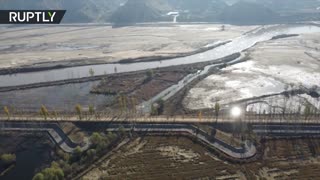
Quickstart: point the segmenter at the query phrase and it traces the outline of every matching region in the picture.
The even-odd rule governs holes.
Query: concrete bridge
[[[106,122],[102,121],[98,123],[103,124],[102,128],[108,131],[119,131],[120,128],[126,131],[141,133],[170,133],[187,134],[191,136],[215,150],[235,159],[248,159],[255,156],[257,152],[256,148],[250,141],[243,141],[241,146],[237,147],[232,146],[229,144],[211,136],[202,130],[196,127],[191,123],[183,123],[175,121],[175,123],[165,122],[167,123],[152,122],[152,123],[144,121],[140,123],[133,123],[132,121],[122,122],[112,121]],[[30,131],[43,132],[48,133],[51,138],[60,148],[66,152],[72,153],[79,146],[83,151],[88,149],[90,147],[90,143],[88,139],[86,139],[80,144],[73,142],[62,130],[57,122],[47,122],[39,119],[38,121],[0,121],[0,131],[22,131],[20,132]],[[261,136],[284,136],[288,137],[305,136],[320,136],[320,124],[316,123],[310,123],[312,122],[300,124],[296,123],[287,124],[277,123],[254,123],[250,124],[253,132]],[[85,122],[96,124],[96,122]]]
[[[166,133],[170,132],[177,133],[186,133],[194,137],[198,140],[206,144],[210,147],[223,153],[235,159],[248,159],[256,155],[256,148],[251,142],[247,141],[243,142],[242,147],[234,147],[220,140],[210,136],[205,132],[190,124],[149,124],[145,123],[141,124],[134,124],[110,123],[106,123],[105,127],[106,131],[110,131],[117,132],[120,128],[126,131],[130,131],[140,133],[142,132],[147,133]],[[88,139],[87,139],[81,144],[74,143],[62,130],[57,123],[44,122],[46,123],[32,122],[6,122],[2,121],[0,124],[0,131],[19,131],[23,132],[28,131],[35,131],[44,132],[48,133],[54,142],[63,150],[70,153],[74,152],[75,148],[79,146],[82,150],[86,150],[90,147],[90,143]]]
[[[320,134],[320,124],[291,124],[285,125],[277,123],[273,124],[263,124],[265,125],[260,124],[256,124],[252,125],[252,129],[255,134],[262,136],[267,136],[272,137],[274,136],[279,137],[283,137],[310,136],[319,136]]]
[[[79,144],[72,141],[68,136],[60,127],[57,123],[46,123],[30,122],[26,123],[16,122],[0,122],[0,130],[3,131],[10,131],[31,132],[41,132],[48,133],[48,134],[53,142],[59,146],[63,151],[70,153],[74,152],[74,151],[78,146],[82,150],[86,150],[89,148],[90,144],[89,140],[85,139],[83,143]]]
[[[30,122],[106,122],[133,123],[131,122],[140,123],[192,123],[231,123],[238,122],[254,124],[270,124],[274,123],[291,124],[320,124],[320,115],[317,115],[306,118],[305,116],[290,115],[290,118],[288,117],[283,118],[281,114],[275,115],[271,117],[270,115],[250,115],[242,116],[237,118],[233,118],[229,116],[219,116],[218,120],[213,116],[204,116],[200,117],[187,115],[189,116],[150,116],[118,115],[114,116],[104,115],[95,116],[83,115],[81,119],[76,115],[68,115],[56,117],[49,116],[46,120],[43,116],[26,114],[24,115],[20,115],[10,116],[10,119],[6,116],[0,115],[0,121]]]

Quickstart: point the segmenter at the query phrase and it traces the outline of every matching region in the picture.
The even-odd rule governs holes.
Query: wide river
[[[234,39],[231,42],[208,51],[201,53],[185,57],[171,59],[169,60],[146,62],[123,64],[111,64],[93,65],[73,67],[68,68],[26,73],[19,73],[11,75],[4,75],[0,76],[0,87],[4,87],[22,85],[37,83],[71,79],[76,78],[81,78],[90,76],[89,70],[93,69],[95,75],[111,74],[116,73],[129,72],[148,69],[173,66],[185,64],[190,64],[200,62],[212,61],[247,49],[253,46],[257,43],[269,40],[275,36],[283,34],[300,34],[320,32],[320,27],[309,25],[275,25],[263,27]]]

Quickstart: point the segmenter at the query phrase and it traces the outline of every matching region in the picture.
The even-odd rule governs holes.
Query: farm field
[[[234,164],[220,159],[206,150],[205,148],[198,144],[187,138],[169,137],[140,137],[133,140],[127,145],[122,148],[109,159],[107,159],[83,177],[84,180],[105,179],[213,179],[255,179],[259,178],[264,179],[313,179],[319,176],[319,168],[320,139],[272,140],[267,140],[264,144],[264,153],[261,158],[257,161],[245,164]]]

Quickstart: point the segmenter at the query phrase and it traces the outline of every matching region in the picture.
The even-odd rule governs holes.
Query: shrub
[[[47,119],[47,118],[49,115],[49,113],[47,109],[43,104],[40,109],[40,115],[43,116],[46,121]]]
[[[99,133],[95,132],[91,135],[90,140],[91,141],[93,145],[98,145],[100,143],[102,143],[100,142],[104,139],[103,138]]]
[[[147,71],[146,74],[147,78],[145,79],[144,83],[148,82],[152,80],[154,76],[154,74],[153,69],[152,71],[151,69]]]
[[[87,151],[87,155],[89,159],[93,159],[94,158],[96,154],[96,150],[94,149],[90,149]]]
[[[1,159],[2,162],[7,165],[7,164],[11,164],[15,162],[16,160],[16,155],[14,154],[3,154],[0,159]]]
[[[10,112],[7,106],[4,106],[4,111],[8,119],[10,119]]]
[[[64,178],[64,173],[62,169],[60,168],[58,163],[54,162],[53,161],[50,168],[47,168],[38,173],[34,176],[32,180],[63,180]]]
[[[41,173],[37,173],[33,178],[32,180],[45,180],[44,177],[45,176]]]
[[[75,110],[80,120],[82,120],[82,108],[80,104],[77,104],[75,108]]]
[[[80,147],[78,146],[77,146],[74,151],[74,155],[78,157],[80,157],[82,155],[82,151]]]

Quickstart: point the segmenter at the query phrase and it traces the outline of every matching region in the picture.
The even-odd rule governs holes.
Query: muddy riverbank
[[[55,86],[70,84],[87,83],[85,82],[97,81],[105,79],[117,79],[122,77],[131,77],[137,75],[142,74],[146,72],[146,70],[141,70],[139,71],[128,72],[122,73],[108,74],[96,76],[87,77],[79,78],[75,78],[64,80],[48,82],[32,83],[32,84],[4,87],[0,87],[0,92],[5,92],[19,90],[24,90],[28,89],[44,87]],[[212,64],[212,62],[201,62],[199,63],[195,63],[191,64],[174,66],[161,68],[157,68],[154,70],[161,71],[186,71],[188,74],[196,69],[201,69],[206,66],[210,64]],[[214,62],[216,63],[220,63],[226,59],[221,59],[216,61]]]
[[[8,87],[1,87],[0,91],[8,93],[2,96],[5,102],[11,91],[20,90],[16,92],[23,94],[18,97],[24,99],[24,96],[30,96],[31,91],[42,88],[45,89],[49,87],[53,89],[71,84],[76,84],[81,87],[83,83],[87,83],[83,96],[93,93],[105,95],[113,95],[123,93],[130,96],[138,96],[138,102],[144,101],[150,99],[153,95],[152,102],[162,98],[161,92],[164,96],[173,95],[183,87],[189,83],[188,77],[193,81],[195,77],[202,79],[197,72],[201,73],[205,66],[221,64],[217,68],[224,68],[229,61],[233,60],[230,55],[232,51],[244,51],[260,42],[267,41],[286,32],[290,34],[294,32],[316,32],[320,29],[313,27],[293,25],[293,26],[278,25],[265,28],[259,28],[242,37],[236,39],[230,43],[217,47],[212,50],[183,58],[178,58],[166,61],[153,63],[154,62],[126,64],[128,66],[111,66],[101,65],[82,67],[74,67],[74,68],[35,73],[23,73],[12,76],[3,76],[4,84],[8,83]],[[146,77],[148,69],[152,69],[157,72],[154,80],[146,84]],[[37,107],[42,102],[46,103],[50,102],[50,98],[45,96],[38,99]],[[167,88],[178,82],[179,84],[166,92]],[[85,100],[82,102],[87,105],[92,103]],[[186,82],[180,82],[185,75]],[[31,90],[26,95],[23,90]],[[77,102],[72,101],[73,105],[77,104]],[[47,90],[42,91],[43,96]],[[149,105],[144,106],[150,110]],[[56,93],[49,96],[52,98]],[[39,96],[35,94],[30,97]],[[43,102],[41,98],[47,99]],[[90,86],[88,82],[93,82]],[[60,93],[62,98],[64,93]],[[10,102],[16,102],[16,99]],[[15,96],[15,92],[11,92]],[[176,70],[183,70],[179,72]]]
[[[200,62],[205,62],[214,61],[232,54],[235,53],[244,51],[260,42],[268,41],[274,37],[284,34],[294,34],[305,33],[318,32],[319,28],[315,26],[299,25],[273,25],[275,26],[261,27],[247,34],[235,38],[229,43],[222,45],[217,44],[217,41],[212,41],[213,43],[206,47],[215,47],[211,50],[208,50],[204,52],[184,57],[169,59],[161,61],[136,62],[128,64],[121,64],[117,63],[113,64],[105,64],[81,66],[67,68],[36,72],[20,73],[14,74],[14,76],[10,75],[1,75],[0,80],[3,82],[1,86],[14,86],[44,82],[65,80],[77,78],[78,79],[92,76],[89,70],[92,70],[93,74],[97,76],[107,74],[113,74],[159,68],[168,67],[186,64],[192,64]],[[135,55],[129,58],[136,58]],[[213,46],[217,45],[217,47]]]
[[[97,65],[108,64],[113,64],[115,63],[110,63],[102,62],[98,60],[94,59],[77,59],[73,60],[69,60],[60,62],[59,63],[55,62],[44,62],[28,65],[26,65],[18,67],[6,68],[0,68],[0,75],[6,75],[11,74],[13,75],[19,73],[24,73],[41,71],[45,71],[57,69],[69,68],[79,66]],[[135,58],[129,58],[120,60],[116,63],[123,64],[127,64],[140,62],[161,61],[169,60],[171,59],[183,57],[194,55],[200,53],[211,50],[215,48],[228,43],[232,41],[225,41],[227,42],[222,42],[212,46],[208,47],[202,47],[199,49],[191,52],[183,53],[177,53],[172,55],[162,56],[150,56]]]
[[[183,102],[184,106],[188,109],[196,111],[207,109],[212,109],[215,103],[218,102],[225,105],[239,102],[242,103],[248,101],[248,103],[257,102],[253,110],[258,113],[269,113],[273,107],[278,107],[276,112],[284,110],[297,112],[300,106],[302,113],[304,108],[307,104],[319,110],[319,67],[319,60],[320,56],[319,49],[319,32],[312,32],[314,33],[301,34],[297,36],[286,37],[285,39],[275,39],[271,41],[261,42],[246,51],[251,60],[231,66],[223,70],[218,74],[211,75],[196,85],[191,89]],[[285,95],[286,92],[301,91],[300,93],[288,93],[291,95]],[[265,97],[270,96],[270,98]]]
[[[113,28],[107,24],[102,25],[86,24],[74,24],[42,26],[21,26],[9,27],[3,26],[0,30],[0,39],[2,43],[0,46],[0,68],[16,68],[25,66],[29,67],[33,65],[41,67],[56,66],[61,65],[69,67],[74,66],[96,64],[116,63],[122,60],[147,60],[152,60],[162,58],[168,58],[175,56],[187,55],[209,46],[213,43],[226,41],[237,37],[248,31],[256,28],[256,26],[237,26],[225,25],[224,31],[220,30],[222,25],[218,24],[190,23],[192,24],[155,24],[147,26],[134,26],[118,28]],[[197,38],[193,38],[196,34]]]

